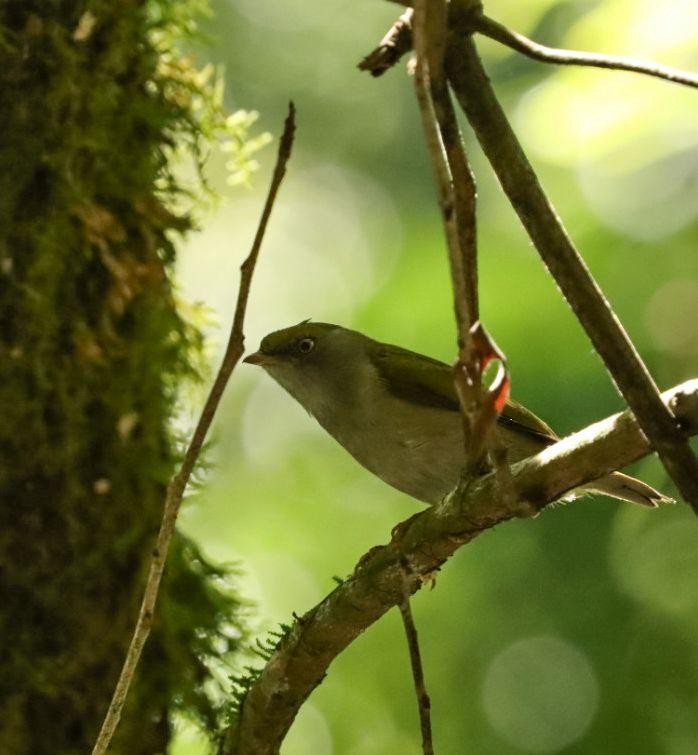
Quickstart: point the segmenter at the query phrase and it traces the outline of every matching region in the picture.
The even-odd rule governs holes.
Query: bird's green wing
[[[459,411],[459,402],[454,388],[452,372],[446,364],[417,353],[395,346],[375,343],[369,351],[370,358],[387,390],[393,395],[406,401],[424,406]]]
[[[426,356],[396,346],[374,343],[369,350],[369,356],[387,390],[393,395],[406,401],[424,406],[455,411],[459,411],[460,407],[453,381],[453,374],[450,367],[444,363]],[[549,444],[557,440],[556,434],[544,421],[515,401],[508,400],[499,418],[499,423],[513,431],[529,435],[544,443]]]

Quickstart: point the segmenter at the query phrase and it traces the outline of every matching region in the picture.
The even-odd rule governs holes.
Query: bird
[[[263,338],[258,351],[247,356],[243,361],[260,367],[296,400],[355,460],[386,483],[422,502],[433,505],[442,501],[460,483],[465,464],[464,428],[451,366],[435,359],[394,345],[378,342],[360,332],[337,325],[307,321],[273,332]],[[532,455],[555,443],[559,438],[545,422],[519,403],[508,399],[497,420],[500,435],[507,450],[507,462],[515,462]],[[619,472],[614,472],[564,496],[566,501],[586,492],[600,493],[618,499],[653,507],[672,500],[640,480]]]

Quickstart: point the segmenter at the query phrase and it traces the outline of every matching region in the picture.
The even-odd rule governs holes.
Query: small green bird
[[[359,463],[390,485],[427,504],[438,503],[457,486],[464,463],[464,444],[462,420],[451,368],[442,362],[399,347],[378,342],[360,333],[332,324],[306,322],[266,335],[258,351],[243,361],[261,367],[305,408]],[[507,447],[510,462],[521,460],[556,442],[558,438],[549,426],[526,408],[510,399],[497,420],[501,435]],[[585,487],[583,492],[598,492],[618,499],[651,506],[670,499],[639,480],[615,471]]]

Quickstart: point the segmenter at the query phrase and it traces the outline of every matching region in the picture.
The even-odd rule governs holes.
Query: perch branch
[[[473,18],[473,30],[478,32],[528,57],[541,62],[560,65],[569,65],[591,67],[632,72],[691,87],[698,88],[698,74],[659,64],[623,56],[609,55],[549,47],[538,43],[484,15],[479,15]],[[404,39],[402,43],[403,47],[409,41]]]
[[[222,750],[227,755],[275,755],[302,704],[323,679],[330,664],[351,642],[392,607],[403,602],[406,586],[409,593],[419,590],[423,577],[438,568],[460,547],[497,524],[519,516],[531,516],[572,489],[589,482],[649,454],[652,449],[631,411],[625,411],[595,424],[549,447],[539,454],[511,466],[512,495],[500,496],[497,473],[489,474],[458,490],[441,504],[428,509],[395,530],[401,533],[388,544],[374,548],[360,560],[353,574],[322,601],[299,619],[281,642],[244,699],[236,724],[230,729]],[[689,434],[698,433],[698,378],[667,391],[661,396]],[[406,574],[405,561],[411,566]]]
[[[267,197],[250,253],[241,266],[241,277],[235,313],[230,335],[223,359],[188,446],[179,470],[168,485],[160,527],[152,554],[147,580],[138,617],[120,675],[92,753],[98,755],[105,753],[115,733],[142,651],[150,632],[160,585],[171,540],[186,487],[197,460],[228,380],[244,351],[244,339],[243,328],[252,279],[268,220],[291,153],[295,128],[295,107],[291,102],[279,146],[277,159]]]
[[[658,389],[646,367],[568,235],[561,221],[543,190],[497,99],[471,39],[449,46],[446,57],[446,69],[449,80],[504,190],[543,260],[605,364],[620,392],[637,417],[638,421],[685,500],[698,512],[698,463],[683,432],[667,407],[662,402]]]
[[[431,703],[426,687],[417,632],[411,609],[409,593],[407,591],[399,606],[405,631],[410,659],[419,715],[422,738],[422,749],[424,755],[434,755],[431,726],[431,719],[430,715]]]

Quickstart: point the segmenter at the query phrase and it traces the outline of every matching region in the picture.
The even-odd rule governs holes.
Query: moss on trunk
[[[153,40],[170,29],[186,2],[130,0],[5,0],[0,9],[0,384],[0,668],[0,753],[86,753],[95,736],[120,666],[136,612],[145,563],[160,514],[164,487],[175,461],[168,426],[177,382],[189,373],[188,355],[196,336],[177,315],[167,274],[174,257],[173,235],[188,229],[189,219],[170,213],[165,204],[178,187],[167,180],[167,151],[179,130],[194,128],[188,101],[176,96],[180,82],[172,79]],[[159,622],[147,651],[115,750],[129,754],[163,752],[168,739],[167,712],[175,700],[194,704],[202,715],[213,715],[199,687],[205,675],[204,659],[231,601],[205,584],[206,569],[197,553],[179,541]]]

